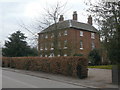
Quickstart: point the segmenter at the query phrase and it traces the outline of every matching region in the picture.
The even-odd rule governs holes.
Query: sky
[[[3,47],[5,40],[9,40],[7,38],[13,33],[17,31],[17,30],[21,30],[21,32],[25,34],[28,38],[27,40],[30,45],[34,44],[36,42],[32,41],[33,33],[37,35],[41,30],[37,30],[30,26],[34,25],[35,27],[36,23],[36,20],[41,20],[41,15],[45,13],[44,12],[43,10],[49,6],[55,6],[57,2],[59,2],[63,4],[67,2],[66,7],[65,6],[66,11],[64,15],[65,20],[72,19],[72,17],[73,11],[77,11],[78,17],[78,21],[80,22],[87,23],[88,13],[85,11],[88,6],[86,6],[84,2],[86,0],[0,0],[0,43]],[[31,33],[27,30],[21,27],[20,25],[22,25],[24,23],[24,25],[26,25],[32,33]]]

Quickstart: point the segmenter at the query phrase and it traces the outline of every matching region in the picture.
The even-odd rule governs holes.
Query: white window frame
[[[60,57],[60,54],[58,54],[58,57]]]
[[[43,57],[41,53],[40,57]]]
[[[61,33],[60,31],[58,36],[61,37]]]
[[[47,50],[47,44],[45,42],[45,50]]]
[[[91,34],[91,38],[94,39],[95,39],[95,33],[92,32]]]
[[[80,44],[80,49],[83,50],[83,41],[81,39]]]
[[[43,49],[43,47],[41,43],[40,45],[40,51],[44,50]]]
[[[46,40],[48,37],[48,35],[45,35]]]
[[[64,43],[64,49],[67,49],[67,40],[65,40]]]
[[[52,43],[51,44],[51,50],[54,50],[53,46],[55,45]]]
[[[80,36],[83,36],[83,31],[80,31]]]
[[[68,33],[66,29],[64,32],[65,37],[67,34],[68,36]]]
[[[47,57],[47,55],[44,56]]]
[[[64,54],[64,56],[67,56],[67,54]]]
[[[51,53],[49,57],[54,57],[54,53]]]
[[[52,33],[51,38],[55,37],[54,36],[54,33]]]
[[[91,46],[92,50],[95,49],[95,44],[92,40]]]

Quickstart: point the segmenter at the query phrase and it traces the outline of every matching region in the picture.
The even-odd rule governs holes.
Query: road
[[[2,88],[85,88],[85,87],[73,85],[71,84],[61,82],[47,79],[43,78],[41,78],[33,76],[27,75],[20,73],[10,71],[2,70]]]

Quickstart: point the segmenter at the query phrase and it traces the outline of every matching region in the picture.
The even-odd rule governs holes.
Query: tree
[[[2,54],[3,56],[14,57],[27,56],[32,54],[33,56],[33,52],[31,48],[29,47],[31,46],[28,46],[26,41],[24,40],[28,37],[24,37],[26,36],[22,33],[20,32],[22,31],[17,31],[14,33],[9,37],[7,38],[10,40],[6,41],[5,40],[5,45],[3,46],[5,46],[2,50]]]
[[[89,56],[88,57],[92,65],[100,65],[101,61],[101,58],[99,50],[95,49],[93,49],[89,54]]]
[[[87,10],[92,13],[95,18],[95,20],[99,26],[100,31],[101,35],[101,37],[103,44],[107,51],[109,59],[114,63],[120,63],[120,59],[119,61],[120,55],[119,56],[120,50],[120,1],[116,2],[109,2],[101,1],[98,3],[93,5],[92,3],[88,3],[90,4],[90,8]]]

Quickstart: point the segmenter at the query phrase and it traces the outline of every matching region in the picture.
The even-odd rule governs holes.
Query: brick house
[[[77,13],[75,10],[73,13],[73,19],[71,20],[64,20],[64,19],[63,15],[60,15],[59,22],[55,24],[53,24],[39,33],[38,32],[39,37],[38,40],[38,48],[39,56],[43,57],[47,57],[62,56],[73,56],[75,54],[83,54],[84,56],[88,56],[89,52],[93,49],[95,48],[99,48],[100,46],[100,39],[99,34],[95,27],[92,26],[92,18],[90,15],[88,18],[88,22],[86,23],[82,23],[77,21]],[[55,56],[55,43],[57,43],[57,53]],[[56,31],[55,32],[55,27],[57,27]],[[55,40],[56,38],[56,42]]]

